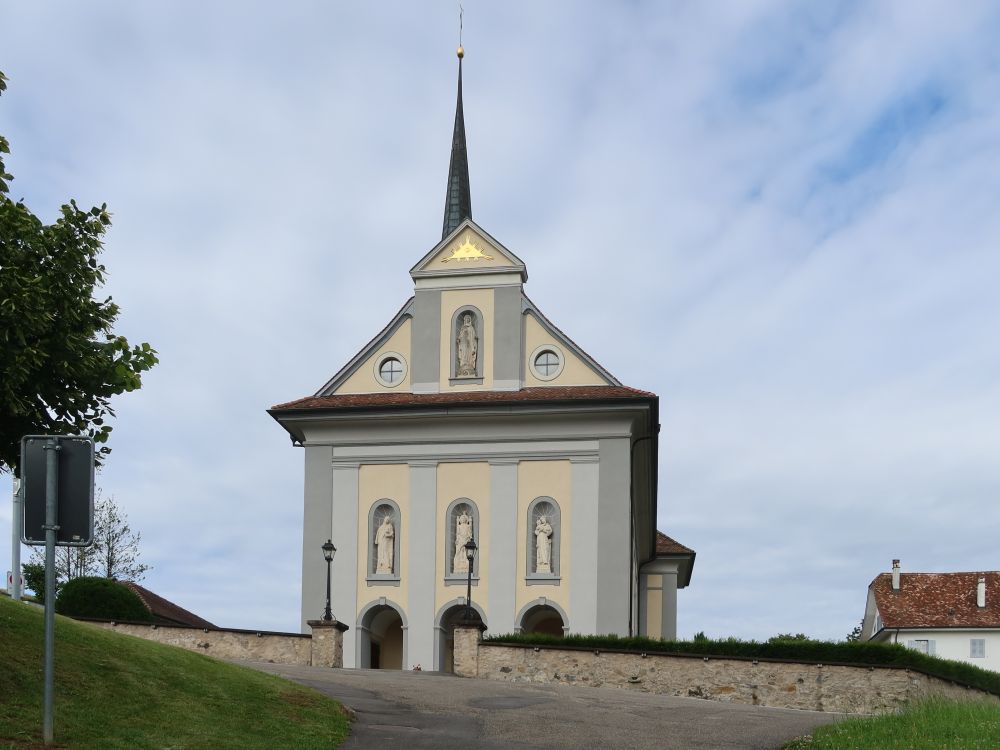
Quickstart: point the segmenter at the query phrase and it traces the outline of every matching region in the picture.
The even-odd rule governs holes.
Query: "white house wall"
[[[911,640],[934,640],[934,655],[943,658],[966,662],[975,666],[1000,672],[1000,629],[919,629],[905,630],[888,629],[875,640],[897,643],[906,646]],[[973,637],[985,639],[985,658],[970,658],[970,641]]]

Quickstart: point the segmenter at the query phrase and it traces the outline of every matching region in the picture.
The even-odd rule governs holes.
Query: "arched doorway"
[[[534,603],[525,607],[522,611],[518,621],[521,632],[528,633],[537,633],[562,637],[567,629],[567,622],[561,609],[547,603]]]
[[[397,606],[383,599],[366,607],[359,616],[357,639],[358,667],[378,669],[402,669],[406,662],[406,635],[407,627],[404,616]]]
[[[466,606],[462,599],[456,599],[442,607],[436,619],[436,670],[444,672],[454,672],[454,626],[466,617]],[[472,616],[473,620],[482,625],[484,621],[482,613],[477,605],[473,601]]]

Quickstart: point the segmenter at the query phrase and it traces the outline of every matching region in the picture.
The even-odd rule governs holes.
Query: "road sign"
[[[21,442],[21,472],[24,521],[21,538],[26,545],[45,546],[47,446],[51,445],[57,449],[58,465],[56,546],[91,546],[93,539],[94,495],[94,443],[91,438],[76,436],[25,436]]]

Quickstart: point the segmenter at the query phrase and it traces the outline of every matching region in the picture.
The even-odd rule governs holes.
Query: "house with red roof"
[[[941,573],[901,573],[900,560],[893,560],[892,572],[878,574],[869,587],[864,618],[862,622],[862,639],[879,642],[899,643],[932,655],[961,661],[1000,672],[1000,571]]]
[[[369,342],[313,394],[273,406],[268,412],[304,452],[304,528],[302,554],[302,624],[323,614],[328,580],[333,614],[350,628],[343,646],[344,666],[450,670],[455,622],[471,616],[493,632],[592,633],[676,638],[677,591],[690,584],[695,552],[658,531],[659,398],[652,392],[626,386],[553,322],[525,292],[526,263],[472,220],[463,106],[460,49],[457,105],[441,237],[410,270],[414,294]],[[608,311],[608,330],[590,333],[591,340],[632,324],[626,311]],[[337,549],[329,568],[321,549],[328,539]]]

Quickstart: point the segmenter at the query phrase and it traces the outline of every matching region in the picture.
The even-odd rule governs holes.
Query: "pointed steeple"
[[[457,104],[449,169],[443,225],[442,239],[452,232],[463,220],[472,216],[468,161],[464,119],[462,92],[462,59],[464,55],[464,48],[460,46],[457,51],[459,65]]]

